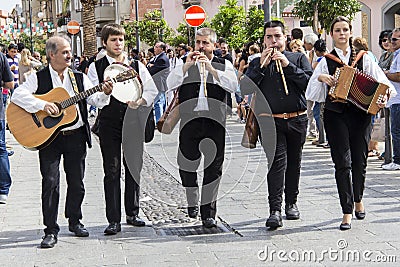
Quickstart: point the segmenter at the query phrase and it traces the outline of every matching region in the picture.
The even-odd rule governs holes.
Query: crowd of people
[[[387,95],[377,104],[391,120],[393,145],[393,161],[381,166],[386,170],[400,170],[400,137],[399,133],[400,97],[397,93],[400,89],[400,29],[382,31],[379,37],[379,44],[384,51],[378,61],[369,50],[365,39],[358,37],[353,40],[351,23],[347,18],[339,16],[333,20],[329,32],[334,44],[332,51],[328,52],[326,42],[314,33],[304,35],[300,28],[293,29],[290,38],[282,21],[271,20],[264,25],[264,38],[261,43],[251,42],[232,52],[224,38],[217,38],[215,31],[207,27],[197,30],[194,47],[182,44],[174,48],[159,40],[146,53],[137,49],[125,53],[125,30],[119,24],[106,24],[101,31],[102,46],[95,55],[73,56],[68,36],[53,36],[46,41],[46,62],[42,62],[41,54],[32,53],[21,45],[10,44],[5,55],[0,54],[0,78],[3,90],[3,103],[0,107],[1,116],[0,147],[0,203],[6,204],[11,184],[9,161],[10,151],[6,150],[4,114],[8,98],[29,113],[46,112],[50,117],[61,113],[60,106],[33,95],[50,93],[54,87],[63,87],[71,97],[98,85],[103,89],[76,103],[77,122],[61,129],[53,141],[39,150],[39,161],[42,178],[42,207],[45,236],[41,243],[41,248],[53,248],[57,242],[60,229],[57,223],[60,185],[60,162],[62,157],[68,186],[65,207],[65,216],[68,220],[70,231],[79,237],[88,237],[89,233],[82,223],[82,203],[85,193],[84,179],[87,150],[92,144],[88,117],[97,115],[96,133],[99,137],[104,175],[104,191],[108,224],[103,233],[107,235],[114,235],[121,231],[121,166],[125,168],[125,183],[124,202],[127,224],[138,227],[146,225],[139,215],[140,174],[143,162],[143,147],[149,114],[154,115],[157,124],[177,91],[180,115],[178,161],[179,173],[187,198],[187,213],[190,218],[200,218],[203,226],[207,228],[216,227],[217,195],[223,168],[225,149],[225,124],[233,109],[232,96],[235,96],[238,123],[246,123],[250,107],[256,115],[260,131],[259,138],[267,158],[268,166],[267,178],[269,211],[266,226],[272,230],[283,226],[282,203],[287,220],[298,220],[301,216],[297,204],[303,146],[307,140],[318,146],[329,148],[334,165],[336,183],[343,215],[340,230],[351,229],[352,215],[361,220],[367,215],[362,201],[365,184],[367,160],[368,156],[380,156],[378,144],[370,139],[374,117],[347,101],[335,101],[326,92],[338,82],[334,74],[337,68],[351,64],[360,71],[371,76],[377,81],[388,86]],[[144,91],[137,100],[122,102],[113,95],[114,84],[105,74],[108,67],[115,63],[134,69],[139,76]],[[204,155],[204,175],[201,191],[198,182],[197,172]]]

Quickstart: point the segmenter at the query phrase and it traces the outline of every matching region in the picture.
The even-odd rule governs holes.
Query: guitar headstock
[[[129,79],[135,78],[137,75],[136,71],[134,69],[131,69],[127,70],[119,74],[114,78],[116,81],[117,82],[122,82]]]

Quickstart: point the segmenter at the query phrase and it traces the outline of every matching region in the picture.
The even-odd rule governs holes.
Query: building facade
[[[176,29],[179,23],[184,21],[184,15],[186,8],[192,5],[199,5],[203,7],[207,15],[207,20],[210,20],[218,11],[220,6],[225,4],[227,0],[111,0],[99,0],[95,8],[96,27],[99,32],[104,25],[111,22],[119,23],[123,21],[131,20],[132,21],[136,19],[136,7],[138,7],[138,16],[141,20],[146,12],[157,9],[161,11],[163,17],[167,22],[171,28]],[[367,39],[369,44],[370,50],[378,57],[381,52],[378,42],[378,37],[381,30],[386,29],[392,29],[400,26],[400,0],[360,0],[362,7],[361,11],[357,13],[353,23],[353,36],[361,36]],[[17,20],[24,16],[26,28],[30,24],[26,21],[32,16],[32,25],[35,27],[38,23],[42,23],[39,27],[44,27],[49,23],[53,23],[57,28],[57,32],[66,32],[66,23],[72,19],[80,22],[82,14],[82,7],[79,0],[46,0],[42,1],[38,0],[21,0],[22,4],[22,13],[12,20]],[[291,11],[292,7],[286,7],[282,13],[273,10],[272,14],[282,17],[285,21],[289,31],[293,28],[298,27],[302,28],[305,33],[312,31],[310,27],[302,27],[302,19],[291,16]],[[262,6],[264,0],[238,0],[238,5],[244,6],[247,12],[251,6]],[[79,55],[83,49],[81,31],[80,35],[76,36],[75,41],[75,52]],[[6,17],[3,11],[0,15],[0,23],[6,24]],[[279,1],[271,0],[271,7],[276,9]],[[329,33],[324,36],[330,45],[330,40]],[[8,14],[8,18],[15,16]],[[101,45],[100,40],[98,40],[98,45]]]

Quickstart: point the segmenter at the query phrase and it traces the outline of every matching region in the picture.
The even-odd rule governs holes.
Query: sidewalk
[[[44,250],[39,248],[43,230],[41,210],[41,182],[37,153],[26,150],[16,143],[12,136],[7,136],[8,144],[14,148],[15,154],[10,158],[13,183],[7,205],[0,205],[0,266],[111,266],[130,265],[159,266],[263,266],[268,265],[333,266],[343,265],[362,266],[375,264],[379,261],[381,266],[398,266],[400,259],[400,171],[383,171],[377,158],[369,159],[364,200],[367,214],[365,221],[353,220],[351,231],[340,232],[338,228],[342,218],[329,150],[312,146],[308,141],[304,148],[300,192],[298,203],[302,218],[297,221],[284,220],[284,227],[270,232],[265,226],[268,210],[265,181],[266,161],[260,146],[251,151],[239,146],[244,126],[229,118],[227,125],[226,151],[223,177],[221,181],[218,204],[218,228],[213,231],[204,231],[199,220],[190,220],[185,213],[185,198],[176,166],[177,140],[176,130],[170,135],[162,135],[157,132],[153,141],[146,145],[147,156],[143,166],[141,216],[147,220],[147,227],[137,228],[126,225],[124,215],[122,219],[122,232],[114,236],[104,236],[103,231],[106,225],[101,154],[98,143],[94,140],[94,147],[88,151],[85,183],[86,191],[83,207],[83,222],[90,232],[89,238],[76,238],[68,230],[67,221],[64,217],[65,189],[65,179],[62,173],[61,196],[58,222],[61,228],[56,248]]]

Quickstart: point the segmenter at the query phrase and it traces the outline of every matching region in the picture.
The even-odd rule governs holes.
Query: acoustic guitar
[[[46,101],[55,103],[58,107],[60,111],[59,114],[51,115],[41,110],[35,113],[30,113],[15,104],[11,102],[8,106],[6,113],[8,125],[10,131],[21,145],[30,150],[35,150],[44,148],[54,140],[61,130],[75,124],[79,118],[77,109],[75,104],[80,101],[97,92],[102,91],[102,87],[103,83],[102,83],[92,88],[84,91],[71,97],[67,91],[62,87],[58,87],[53,89],[47,93],[42,95],[33,95],[36,97]],[[119,74],[115,78],[111,78],[112,83],[123,82],[130,79],[136,78],[138,74],[132,68]]]

